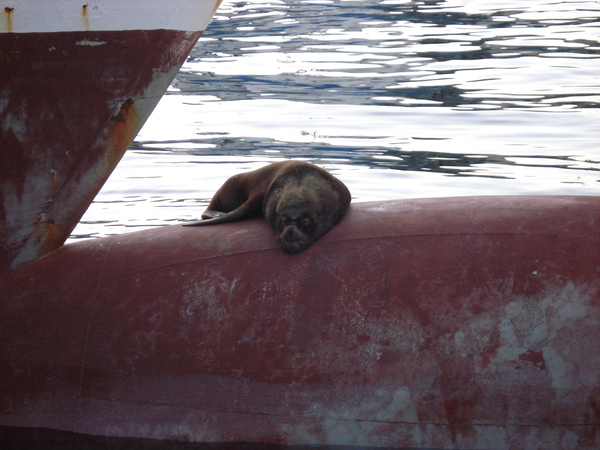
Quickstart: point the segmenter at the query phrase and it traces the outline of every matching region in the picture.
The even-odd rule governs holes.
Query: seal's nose
[[[285,239],[290,241],[295,240],[299,240],[303,238],[304,234],[295,226],[288,226],[284,233]]]

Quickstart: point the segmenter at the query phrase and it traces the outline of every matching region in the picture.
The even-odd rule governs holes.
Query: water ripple
[[[377,1],[225,0],[179,75],[74,233],[74,237],[98,236],[197,218],[214,192],[228,176],[285,158],[298,158],[319,163],[339,176],[351,189],[354,201],[400,198],[492,194],[559,194],[600,195],[600,82],[600,4],[595,1],[546,1],[389,0]]]

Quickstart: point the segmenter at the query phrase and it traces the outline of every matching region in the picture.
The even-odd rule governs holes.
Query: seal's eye
[[[309,217],[305,217],[300,220],[299,224],[302,228],[306,228],[310,226],[311,224],[311,220]]]

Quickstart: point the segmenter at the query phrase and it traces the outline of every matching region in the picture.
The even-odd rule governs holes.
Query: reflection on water
[[[342,1],[342,0],[225,1],[169,91],[76,230],[74,236],[96,236],[197,218],[214,192],[227,176],[285,158],[300,158],[324,165],[347,183],[356,201],[396,198],[493,194],[561,194],[600,195],[600,128],[598,71],[600,67],[600,4],[594,1],[444,1],[438,0]]]
[[[513,2],[512,7],[499,9],[495,2],[412,1],[408,2],[320,2],[286,1],[274,3],[245,2],[224,4],[209,29],[210,34],[194,52],[176,86],[186,93],[201,92],[225,100],[236,100],[267,95],[318,103],[457,106],[468,108],[532,107],[569,109],[594,105],[599,89],[589,89],[598,71],[598,23],[600,8],[597,2]]]

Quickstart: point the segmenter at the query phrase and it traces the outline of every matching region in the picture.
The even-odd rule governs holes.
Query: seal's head
[[[278,212],[276,222],[275,230],[279,244],[287,253],[296,254],[303,252],[315,241],[319,234],[318,212],[304,208],[284,205]]]
[[[273,192],[267,197],[265,217],[276,235],[279,243],[283,250],[290,254],[297,254],[303,252],[312,244],[330,230],[341,220],[348,206],[346,202],[341,202],[339,193],[328,184],[327,180],[323,181],[319,179],[301,184],[290,183],[282,189]]]
[[[263,215],[276,235],[279,243],[285,252],[292,254],[297,254],[302,252],[330,230],[340,221],[346,212],[350,203],[350,193],[345,185],[323,169],[307,163],[295,163],[289,166],[276,177],[269,186],[265,195],[263,205]]]

